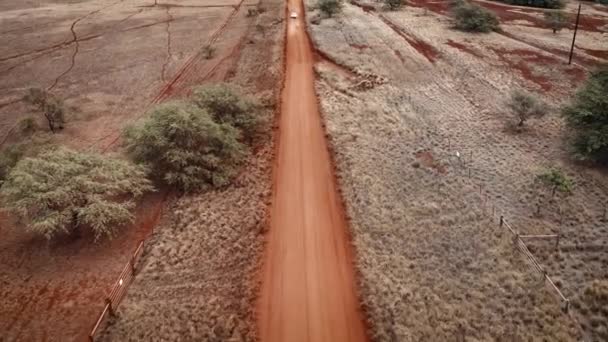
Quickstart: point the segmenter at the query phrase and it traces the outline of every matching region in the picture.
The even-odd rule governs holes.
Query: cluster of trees
[[[123,135],[127,151],[132,160],[75,151],[63,148],[48,148],[32,156],[21,158],[21,151],[0,154],[2,165],[0,174],[3,178],[0,191],[4,203],[28,229],[49,239],[60,234],[79,232],[83,228],[91,228],[96,239],[114,234],[116,228],[133,220],[132,210],[138,197],[154,189],[153,183],[178,189],[182,191],[193,192],[224,186],[230,183],[248,152],[248,145],[254,142],[260,130],[259,107],[254,101],[244,98],[236,89],[224,84],[195,88],[192,102],[173,102],[156,106],[144,119],[126,128]]]
[[[454,26],[456,29],[468,32],[476,32],[485,33],[499,30],[499,21],[497,16],[491,11],[479,5],[463,0],[454,0],[451,5],[451,15],[454,21]]]
[[[595,162],[603,164],[608,163],[608,66],[604,66],[591,73],[586,83],[576,94],[572,102],[561,109],[561,113],[564,118],[569,129],[569,135],[574,156],[579,160]],[[524,125],[529,119],[541,117],[548,112],[548,106],[533,95],[517,90],[512,93],[507,105],[516,120],[518,129],[522,129]]]

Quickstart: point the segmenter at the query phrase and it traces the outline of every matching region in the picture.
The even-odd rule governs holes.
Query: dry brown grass
[[[341,16],[308,26],[316,46],[343,67],[383,77],[388,81],[363,91],[355,87],[356,82],[327,63],[319,63],[317,86],[351,224],[361,282],[361,295],[372,329],[372,337],[379,341],[457,341],[463,336],[474,341],[518,341],[523,340],[576,341],[583,336],[576,323],[560,311],[559,303],[512,245],[509,235],[498,230],[498,223],[482,215],[478,184],[482,184],[484,193],[522,234],[562,233],[561,250],[556,252],[551,244],[537,243],[534,253],[569,298],[577,297],[593,279],[606,279],[606,248],[573,253],[569,245],[608,244],[608,228],[599,220],[608,196],[607,179],[593,170],[570,163],[562,141],[563,125],[556,112],[543,118],[523,133],[515,135],[504,128],[508,115],[506,104],[511,89],[524,88],[537,94],[555,108],[568,99],[581,80],[556,56],[500,34],[469,35],[449,29],[449,21],[444,17],[412,7],[396,13],[368,13],[347,3]],[[550,166],[559,166],[577,185],[573,195],[550,204],[546,201],[540,217],[534,215],[535,205],[544,190],[535,185],[534,176]],[[606,323],[575,310],[586,335],[599,338],[588,326],[591,320],[604,327]],[[455,150],[468,159],[472,151],[471,175],[456,162]],[[432,49],[437,58],[431,58],[422,49]],[[600,48],[608,50],[607,44],[596,41]],[[513,61],[503,58],[509,53]]]

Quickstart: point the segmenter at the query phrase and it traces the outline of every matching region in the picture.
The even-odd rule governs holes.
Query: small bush
[[[55,133],[57,129],[63,129],[65,121],[65,108],[62,100],[44,90],[37,88],[30,88],[24,99],[24,101],[37,107],[40,112],[44,115],[48,123],[51,132]]]
[[[468,32],[481,32],[485,33],[499,30],[499,21],[496,15],[492,12],[478,5],[466,2],[457,1],[451,9],[451,14],[454,19],[454,25],[456,29]]]
[[[512,92],[510,100],[507,104],[518,121],[517,126],[521,128],[530,119],[536,117],[541,117],[545,115],[547,111],[547,107],[545,103],[542,102],[533,96],[518,90]]]
[[[19,126],[19,130],[21,133],[25,135],[29,135],[35,132],[38,128],[35,119],[31,117],[30,117],[20,120],[18,126]]]
[[[319,0],[318,5],[318,6],[322,13],[324,13],[326,16],[331,17],[335,14],[341,12],[342,8],[343,5],[341,0]]]
[[[393,11],[400,9],[403,6],[404,2],[403,0],[384,0],[385,6],[389,9]]]
[[[206,45],[203,49],[203,58],[208,59],[210,59],[214,57],[215,53],[215,49],[214,47],[210,45]]]
[[[259,105],[254,101],[243,96],[241,92],[234,88],[223,83],[218,84],[203,86],[196,88],[193,93],[193,100],[196,105],[205,110],[213,117],[214,121],[224,124],[228,124],[241,130],[242,134],[247,140],[251,140],[258,132],[261,121],[259,118]]]
[[[167,184],[185,191],[197,191],[227,185],[236,174],[238,167],[246,153],[246,147],[238,141],[239,131],[228,123],[216,123],[207,111],[193,104],[174,102],[161,105],[153,109],[148,117],[137,124],[126,129],[124,133],[128,153],[137,161],[149,165],[155,176]]]
[[[552,30],[554,34],[558,31],[567,26],[568,16],[562,11],[555,11],[551,12],[545,12],[544,15],[546,25]]]
[[[585,85],[577,92],[572,103],[563,109],[562,113],[566,119],[567,124],[573,133],[572,144],[574,149],[575,157],[582,160],[589,160],[604,163],[608,162],[608,66],[604,66],[591,74]]]
[[[27,157],[20,160],[10,172],[0,192],[8,208],[22,220],[28,229],[49,239],[61,233],[71,233],[83,226],[89,227],[93,230],[96,240],[102,236],[111,236],[117,227],[133,220],[131,209],[136,205],[131,197],[137,197],[153,188],[145,176],[145,170],[124,160],[104,158],[98,155],[75,152],[65,149],[57,149],[41,153],[35,157]],[[126,195],[133,196],[126,199]]]
[[[571,193],[573,186],[572,181],[564,175],[562,171],[557,169],[553,169],[546,171],[537,176],[537,179],[543,183],[551,188],[552,197],[556,194],[556,190],[566,194]]]

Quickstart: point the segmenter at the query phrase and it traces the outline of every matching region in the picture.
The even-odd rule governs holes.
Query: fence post
[[[499,227],[501,228],[503,227],[504,217],[502,214],[500,217],[500,222]]]
[[[567,299],[566,298],[564,310],[566,314],[567,313],[569,312],[570,301],[571,300]]]
[[[106,297],[105,301],[108,306],[109,310],[111,316],[115,316],[114,309],[113,311],[112,304],[110,298]]]

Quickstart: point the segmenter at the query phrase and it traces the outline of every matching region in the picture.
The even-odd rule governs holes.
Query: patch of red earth
[[[535,74],[530,66],[531,63],[535,63],[547,66],[547,61],[551,61],[552,64],[560,61],[552,57],[544,56],[534,51],[521,49],[511,50],[507,50],[500,48],[489,48],[497,54],[500,59],[512,68],[518,70],[524,78],[540,86],[543,90],[548,91],[552,89],[551,81],[547,77]]]
[[[582,68],[574,66],[564,69],[564,72],[570,76],[571,83],[573,86],[577,86],[581,84],[586,80],[587,76],[587,72]]]
[[[436,161],[433,156],[431,152],[432,151],[424,150],[415,153],[416,158],[418,159],[423,166],[434,169],[440,173],[445,175],[446,171],[446,170],[445,166]]]
[[[401,51],[395,50],[393,50],[394,54],[402,61],[400,62],[405,62],[404,58],[400,52]]]
[[[445,43],[448,45],[470,54],[477,57],[481,58],[485,57],[482,54],[475,50],[470,46],[460,43],[453,41],[450,39]]]
[[[381,20],[387,24],[394,31],[407,41],[412,47],[426,58],[429,62],[434,63],[439,56],[439,52],[435,48],[429,44],[423,41],[409,35],[401,28],[385,17],[380,15]]]

